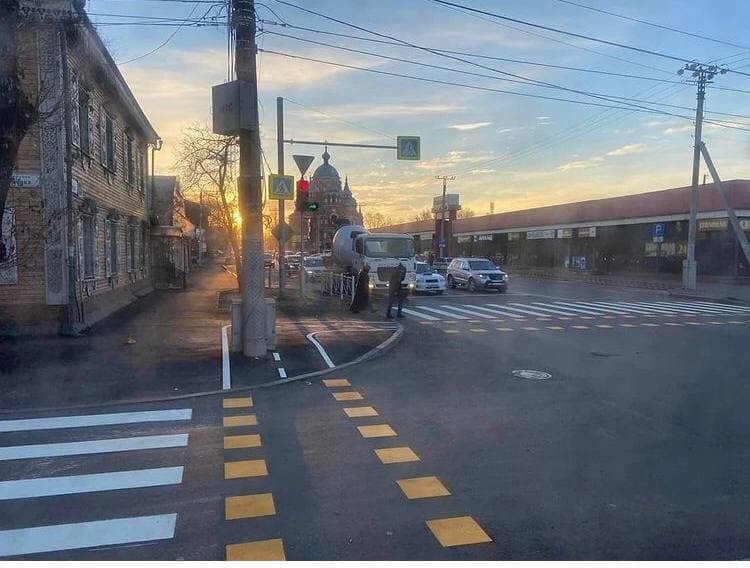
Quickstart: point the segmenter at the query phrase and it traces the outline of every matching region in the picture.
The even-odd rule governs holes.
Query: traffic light
[[[319,203],[309,201],[309,182],[303,178],[298,180],[296,185],[297,189],[296,210],[302,212],[315,212],[319,207]]]

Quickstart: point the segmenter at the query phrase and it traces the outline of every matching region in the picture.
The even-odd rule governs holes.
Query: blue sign
[[[665,231],[665,224],[663,223],[655,223],[653,226],[653,237],[664,237]]]

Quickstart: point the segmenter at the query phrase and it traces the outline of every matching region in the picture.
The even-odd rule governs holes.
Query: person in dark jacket
[[[406,276],[406,270],[403,264],[401,262],[391,273],[389,280],[388,302],[388,306],[386,314],[386,318],[392,318],[391,311],[395,300],[397,302],[397,317],[402,318],[404,317],[402,313],[403,302],[406,292],[403,282]]]
[[[369,265],[365,265],[358,273],[356,284],[355,293],[350,306],[350,310],[355,313],[370,306],[371,311],[374,311],[371,305],[369,283]]]

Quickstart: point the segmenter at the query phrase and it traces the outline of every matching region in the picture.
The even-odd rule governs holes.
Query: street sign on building
[[[653,228],[652,235],[654,243],[660,243],[664,241],[665,229],[665,223],[654,223]]]
[[[293,158],[300,172],[300,177],[303,177],[314,159],[314,156],[304,155],[292,155]]]
[[[292,176],[270,174],[268,184],[268,193],[269,199],[288,200],[294,199],[294,177]]]
[[[397,160],[420,160],[421,153],[420,142],[420,137],[416,136],[397,136]]]

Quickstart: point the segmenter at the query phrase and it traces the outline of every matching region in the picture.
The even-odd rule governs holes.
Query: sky
[[[383,44],[282,27],[280,22],[323,31],[376,38],[371,34],[305,12],[275,0],[259,0],[259,48],[368,69],[364,71],[286,57],[262,51],[258,53],[261,143],[270,168],[276,173],[276,96],[285,98],[285,138],[385,145],[394,144],[396,135],[420,135],[423,156],[419,162],[397,161],[394,149],[330,148],[331,162],[348,182],[365,212],[380,212],[395,219],[410,220],[442,191],[437,175],[456,175],[447,191],[460,194],[462,206],[480,214],[644,192],[690,184],[694,121],[667,114],[621,110],[528,97],[522,93],[608,105],[613,102],[559,89],[511,82],[509,74],[574,90],[652,102],[640,104],[685,117],[694,116],[696,86],[652,80],[679,81],[680,62],[445,7],[430,0],[288,0],[294,4],[414,45],[472,54],[455,56],[485,66],[480,67],[407,46]],[[184,18],[202,16],[211,5],[187,0],[87,0],[87,10],[99,31],[142,107],[165,143],[155,162],[157,173],[177,173],[174,152],[185,124],[210,121],[210,86],[227,81],[226,25],[196,28],[110,24],[138,22],[133,16]],[[750,4],[745,0],[714,0],[709,6],[696,0],[579,0],[575,2],[736,44],[727,45],[656,28],[578,7],[560,0],[456,0],[461,4],[548,26],[702,62],[715,61],[750,74],[750,41],[746,33]],[[703,137],[723,179],[749,178],[750,132],[706,123]],[[730,120],[750,130],[750,94],[710,88],[706,98],[707,120]],[[480,58],[476,55],[568,66],[647,77],[650,81]],[[285,146],[286,173],[298,174],[291,157],[295,153],[316,155],[311,171],[321,163],[321,146]],[[731,73],[717,76],[714,86],[750,90],[750,76]],[[278,33],[406,60],[396,61],[305,42]],[[382,74],[396,73],[480,87],[485,91]],[[414,63],[452,68],[485,76],[468,75]],[[711,112],[739,114],[747,118],[715,115]]]

